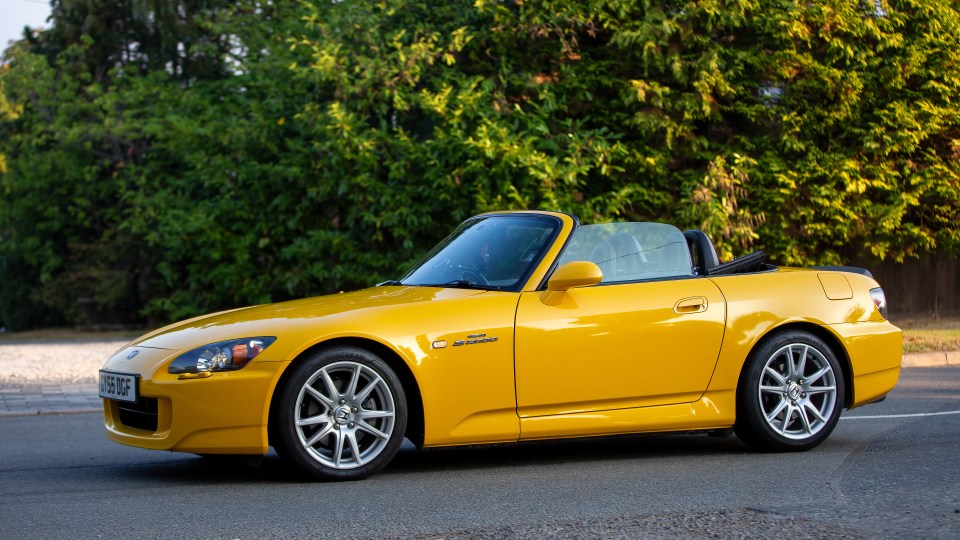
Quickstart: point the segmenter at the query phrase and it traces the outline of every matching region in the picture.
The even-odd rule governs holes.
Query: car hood
[[[130,344],[135,346],[174,350],[192,348],[219,341],[246,337],[265,336],[275,336],[279,333],[308,325],[314,327],[331,318],[343,317],[349,314],[355,316],[364,311],[379,311],[408,304],[466,297],[484,293],[480,290],[406,286],[385,286],[351,292],[255,306],[216,313],[178,322],[145,335]]]

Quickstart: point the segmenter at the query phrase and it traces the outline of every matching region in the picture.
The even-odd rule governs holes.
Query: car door
[[[605,231],[580,231],[558,264],[573,260],[593,260],[605,273],[601,284],[559,292],[537,291],[522,293],[516,316],[515,361],[518,414],[520,418],[685,403],[697,400],[706,389],[716,362],[724,332],[725,306],[721,291],[708,279],[691,275],[689,254],[681,233],[672,227],[659,224],[610,224]],[[620,233],[631,235],[627,242],[609,241]],[[650,232],[650,226],[669,228]]]

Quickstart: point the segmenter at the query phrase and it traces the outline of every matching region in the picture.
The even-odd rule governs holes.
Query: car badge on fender
[[[453,343],[454,347],[466,345],[478,344],[483,343],[489,343],[498,341],[499,337],[485,337],[487,334],[481,333],[479,334],[472,334],[468,335],[466,340],[458,340]]]
[[[127,360],[132,359],[138,355],[139,351],[138,350],[134,350],[128,354],[126,358]]]

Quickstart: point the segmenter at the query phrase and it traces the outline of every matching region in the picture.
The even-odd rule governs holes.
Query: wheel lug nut
[[[802,398],[805,398],[806,396],[805,392],[804,394],[803,392],[801,395]]]
[[[340,405],[345,404],[345,400],[341,399],[339,402]]]
[[[348,425],[348,427],[352,428],[355,427],[355,423],[351,422]]]
[[[356,413],[358,409],[356,407],[352,407],[351,410],[351,412]]]
[[[791,403],[792,405],[796,406],[797,402],[795,401],[791,401]]]

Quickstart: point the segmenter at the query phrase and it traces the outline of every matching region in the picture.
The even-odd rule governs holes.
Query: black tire
[[[278,438],[277,453],[313,478],[323,480],[358,480],[377,472],[390,462],[402,444],[407,422],[407,405],[403,387],[393,370],[378,356],[366,350],[349,347],[335,347],[318,352],[296,365],[280,392],[274,432]]]
[[[825,440],[837,425],[844,403],[845,389],[843,373],[835,352],[821,339],[807,331],[783,331],[766,339],[752,352],[743,368],[737,393],[737,417],[734,429],[739,438],[757,449],[765,451],[804,451],[815,447]]]

